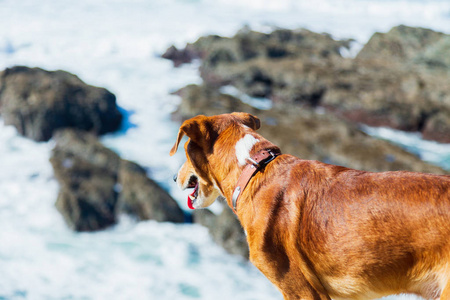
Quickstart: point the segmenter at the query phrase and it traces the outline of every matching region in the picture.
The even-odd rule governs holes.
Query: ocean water
[[[405,132],[382,127],[378,127],[378,128],[362,125],[362,130],[371,135],[391,142],[418,156],[423,160],[436,165],[440,166],[444,169],[450,171],[450,144],[437,143],[436,141],[423,140],[421,133],[411,132]]]
[[[303,27],[320,32],[327,32],[338,38],[354,38],[357,45],[366,42],[375,31],[387,31],[393,26],[401,24],[426,27],[450,33],[450,2],[442,0],[393,0],[327,0],[307,1],[285,0],[117,0],[0,0],[0,69],[17,65],[23,65],[51,70],[62,69],[76,74],[87,83],[108,88],[117,96],[118,103],[127,113],[127,125],[121,132],[105,136],[102,141],[125,158],[133,160],[151,169],[149,175],[167,188],[185,210],[185,196],[170,180],[184,159],[181,151],[171,159],[168,154],[177,133],[177,124],[170,122],[170,114],[180,100],[170,93],[188,84],[201,82],[195,63],[174,69],[171,62],[158,57],[172,44],[181,47],[205,34],[232,35],[246,24],[260,31],[269,31],[276,27],[298,28]],[[204,227],[189,224],[178,225],[149,222],[133,223],[124,216],[116,227],[97,233],[73,233],[67,228],[54,206],[58,189],[48,158],[54,142],[36,143],[19,136],[12,126],[5,126],[0,118],[0,274],[0,299],[224,299],[247,300],[282,299],[281,295],[258,270],[238,257],[229,255],[213,243]],[[413,150],[436,163],[447,166],[450,151],[446,145],[427,145]],[[412,142],[408,147],[423,143],[419,137]],[[410,296],[397,296],[388,299],[415,299]]]

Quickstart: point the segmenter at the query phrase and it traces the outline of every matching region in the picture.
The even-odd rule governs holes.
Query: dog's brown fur
[[[393,294],[410,293],[429,299],[450,299],[450,176],[405,172],[392,172],[374,173],[355,170],[314,161],[303,160],[283,153],[252,178],[237,202],[237,215],[247,234],[251,260],[278,288],[286,299],[371,299]],[[187,162],[180,170],[177,181],[181,188],[186,188],[191,175],[197,176],[200,187],[198,197],[194,204],[198,208],[210,205],[219,194],[223,195],[231,208],[231,196],[243,167],[237,163],[235,144],[248,133],[259,140],[251,149],[250,155],[262,149],[279,149],[254,131],[259,128],[259,119],[243,112],[209,117],[199,116],[184,122],[180,129],[177,141],[170,154],[174,154],[183,135],[187,135],[189,139],[186,145]]]

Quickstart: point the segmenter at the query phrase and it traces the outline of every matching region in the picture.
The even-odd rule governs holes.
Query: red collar
[[[239,178],[236,186],[233,193],[232,198],[233,211],[236,213],[237,202],[240,196],[250,180],[256,173],[262,169],[279,155],[282,153],[275,153],[271,150],[267,150],[263,149],[257,153],[252,157],[247,158],[248,164],[244,168]]]

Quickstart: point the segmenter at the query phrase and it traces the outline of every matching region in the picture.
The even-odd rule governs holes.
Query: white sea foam
[[[169,94],[188,83],[200,83],[196,64],[174,69],[171,62],[158,57],[171,44],[181,47],[205,34],[232,35],[245,24],[259,30],[269,31],[275,26],[292,28],[305,27],[314,31],[327,32],[338,38],[354,38],[361,43],[366,42],[374,31],[385,31],[398,24],[428,27],[450,33],[450,4],[446,1],[323,0],[315,1],[282,0],[278,1],[260,0],[81,0],[77,1],[63,0],[0,0],[0,69],[17,65],[36,66],[51,70],[62,69],[72,72],[88,83],[108,88],[117,95],[118,104],[128,112],[128,127],[121,132],[103,137],[102,141],[128,159],[134,160],[150,169],[150,175],[164,185],[185,209],[185,196],[170,180],[185,157],[181,150],[171,159],[168,154],[177,133],[177,125],[170,121],[170,115],[179,99]],[[238,258],[228,255],[210,239],[206,229],[195,225],[179,225],[144,222],[136,224],[123,219],[116,227],[102,232],[77,234],[68,229],[54,207],[58,188],[48,161],[53,142],[35,143],[19,136],[13,128],[0,124],[0,295],[0,299],[120,299],[281,299],[281,295],[257,270]]]
[[[431,141],[423,140],[421,134],[416,132],[405,132],[383,127],[373,127],[362,125],[361,127],[364,131],[373,136],[390,141],[417,155],[422,159],[431,163],[441,166],[450,171],[450,144],[444,144]]]
[[[271,100],[267,98],[256,97],[252,97],[242,92],[233,86],[229,85],[220,88],[220,92],[237,98],[241,100],[241,101],[261,110],[268,110],[272,108],[273,104]]]

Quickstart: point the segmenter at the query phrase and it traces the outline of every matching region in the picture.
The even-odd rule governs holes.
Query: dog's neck
[[[235,188],[232,195],[232,207],[233,211],[237,214],[237,203],[241,195],[244,191],[247,185],[251,179],[254,175],[262,170],[281,153],[277,153],[271,150],[263,149],[265,150],[261,150],[254,155],[246,159],[248,162],[245,166],[239,178]]]
[[[235,145],[229,145],[226,155],[230,157],[228,158],[223,157],[220,161],[222,165],[216,166],[222,170],[219,173],[223,175],[216,180],[223,195],[227,200],[228,205],[234,210],[232,198],[240,176],[247,165],[252,163],[250,159],[263,150],[268,150],[276,154],[281,154],[280,148],[275,145],[258,134],[253,131],[245,134]]]

